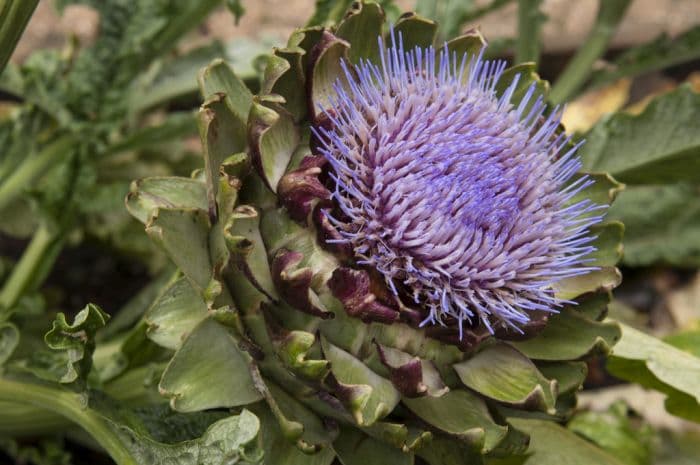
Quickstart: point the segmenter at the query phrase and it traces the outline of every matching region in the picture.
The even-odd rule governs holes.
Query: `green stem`
[[[583,45],[569,63],[564,71],[554,85],[549,96],[551,102],[557,104],[564,102],[574,95],[581,87],[588,77],[591,69],[596,60],[602,56],[632,0],[600,0],[596,22]]]
[[[16,402],[2,401],[0,405],[0,436],[8,436],[17,438],[30,436],[49,435],[67,428],[71,426],[70,422],[59,414],[27,404],[21,404]]]
[[[14,399],[10,401],[0,400],[0,436],[23,437],[53,434],[71,427],[70,419],[55,410],[49,410],[43,406],[30,403],[22,403],[21,399]],[[155,388],[144,383],[145,379],[153,377],[155,384],[165,368],[165,364],[152,364],[132,369],[115,379],[105,384],[103,392],[123,405],[134,406],[140,406],[151,405],[166,401],[164,397],[160,396]]]
[[[64,233],[58,228],[52,228],[43,223],[35,233],[29,245],[18,262],[13,269],[11,274],[0,291],[0,321],[7,318],[11,310],[26,291],[35,287],[42,282],[55,260],[62,246]]]
[[[46,172],[49,167],[63,159],[71,153],[74,145],[74,137],[69,135],[64,135],[43,149],[35,156],[29,158],[25,161],[9,176],[3,180],[0,185],[0,209],[4,208],[14,200],[25,189],[29,187]]]
[[[22,403],[18,400],[7,400],[0,398],[0,436],[21,437],[45,435],[63,431],[72,426],[70,418],[55,410],[51,410],[44,406],[31,403]],[[144,366],[130,370],[105,385],[103,391],[122,405],[133,406],[153,405],[159,402],[166,402],[165,398],[160,396],[155,388],[144,384],[144,379],[152,375],[156,381],[164,369],[164,364]],[[4,380],[0,378],[0,384]],[[26,383],[30,386],[36,385]],[[55,389],[59,392],[66,392]]]
[[[12,54],[19,39],[34,11],[37,5],[39,0],[0,0],[0,73],[4,69]]]
[[[519,0],[518,11],[518,39],[515,52],[516,58],[516,63],[531,62],[539,63],[541,45],[540,40],[540,31],[544,18],[543,14],[539,11],[542,0]]]
[[[459,24],[464,24],[479,18],[487,14],[495,11],[514,1],[515,0],[491,0],[491,2],[487,4],[473,9],[467,13],[462,15],[459,19]]]
[[[61,415],[80,426],[92,436],[106,451],[118,465],[139,465],[117,435],[110,428],[104,418],[86,407],[83,396],[78,394],[44,386],[0,378],[0,401],[18,402],[31,405],[54,412]]]

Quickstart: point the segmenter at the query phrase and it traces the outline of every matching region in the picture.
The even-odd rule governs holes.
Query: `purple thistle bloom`
[[[395,294],[405,293],[429,310],[423,323],[458,324],[461,332],[463,324],[482,322],[491,332],[496,327],[519,329],[530,320],[530,311],[554,312],[565,302],[555,296],[553,285],[562,279],[590,272],[585,257],[594,250],[589,227],[601,220],[604,207],[587,200],[573,201],[574,196],[594,182],[586,177],[572,178],[582,165],[565,135],[557,131],[561,113],[556,110],[547,116],[542,98],[533,99],[534,85],[517,105],[510,104],[517,78],[500,97],[495,90],[505,68],[505,62],[484,60],[479,56],[461,58],[430,48],[405,51],[400,38],[386,48],[380,40],[381,65],[364,61],[354,67],[344,64],[345,80],[335,83],[336,94],[324,112],[330,124],[315,128],[323,156],[328,160],[335,189],[332,197],[339,209],[327,215],[341,235],[336,241],[351,244],[358,264],[377,268]]]

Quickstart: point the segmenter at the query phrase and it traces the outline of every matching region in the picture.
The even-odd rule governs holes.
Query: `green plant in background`
[[[459,33],[473,19],[513,2],[417,2],[418,13],[403,14],[391,3],[319,1],[308,26],[293,33],[287,45],[256,61],[265,65],[258,82],[254,69],[210,57],[227,53],[217,44],[153,63],[215,5],[198,2],[94,2],[108,25],[88,50],[37,54],[20,68],[9,67],[0,85],[26,100],[0,128],[7,147],[0,162],[3,218],[39,218],[32,241],[0,290],[4,318],[0,326],[0,445],[9,455],[42,463],[65,463],[60,439],[26,447],[24,438],[61,433],[71,441],[102,449],[117,463],[416,464],[650,464],[656,451],[655,434],[618,405],[603,413],[576,411],[577,395],[587,374],[586,360],[603,355],[614,375],[665,394],[668,412],[695,421],[700,420],[697,331],[692,328],[662,341],[605,317],[622,252],[620,219],[628,223],[624,264],[636,266],[662,262],[695,267],[697,215],[694,211],[698,149],[693,123],[698,113],[697,95],[687,86],[660,97],[637,116],[619,113],[602,119],[587,134],[579,151],[587,177],[567,178],[578,165],[542,156],[570,149],[553,112],[530,122],[542,137],[500,133],[504,119],[521,129],[542,111],[539,101],[561,102],[607,82],[700,57],[695,31],[629,51],[608,67],[591,73],[630,2],[603,2],[590,37],[552,87],[538,77],[534,62],[486,72],[482,61],[458,61],[464,53],[473,58],[486,44],[478,31]],[[460,250],[452,244],[449,255],[420,250],[444,274],[435,276],[420,263],[404,261],[377,231],[358,173],[366,169],[356,158],[370,140],[396,144],[362,128],[376,107],[388,112],[392,105],[372,93],[383,74],[362,61],[390,63],[389,82],[436,84],[431,69],[400,64],[376,40],[393,45],[386,17],[407,51],[436,44],[454,53],[456,69],[437,65],[449,83],[461,76],[476,97],[431,121],[477,120],[475,134],[509,141],[477,164],[459,168],[468,175],[423,207],[430,190],[421,176],[395,187],[386,206],[402,205],[396,221],[412,218],[414,231],[435,230],[430,240],[455,237],[486,217],[492,229],[520,240],[538,232],[551,250],[525,279],[508,253],[518,253],[521,261],[543,258],[495,245],[461,254],[482,278],[462,289],[455,283],[460,270],[449,265]],[[155,253],[137,239],[114,205],[133,176],[126,207],[178,269],[162,272],[111,319],[97,305],[88,305],[71,320],[59,313],[48,333],[38,288],[71,230],[105,237],[123,253]],[[540,60],[541,1],[518,1],[519,40],[495,45],[513,46],[518,60]],[[391,120],[378,115],[377,126],[430,135],[423,140],[458,154],[471,149],[443,127],[440,132],[400,112]],[[199,125],[205,165],[186,177],[193,166],[167,154],[170,143],[194,132]],[[429,173],[431,152],[417,144],[395,154],[404,163],[437,185],[454,172]],[[520,223],[512,222],[510,189],[538,192],[541,207]],[[161,104],[192,93],[197,82],[204,102],[198,113],[163,113]],[[510,158],[528,162],[544,172],[489,185]],[[466,202],[457,227],[439,218],[444,198]],[[418,99],[422,92],[395,87],[388,98]],[[428,117],[439,94],[431,94],[420,116]],[[603,223],[598,208],[618,197]],[[242,2],[227,2],[234,13],[242,14]],[[20,215],[30,201],[38,214]],[[190,69],[207,64],[194,82]],[[396,172],[379,172],[386,183]],[[3,228],[23,224],[11,219]]]
[[[148,173],[188,173],[196,163],[183,141],[196,135],[192,111],[169,111],[167,106],[196,96],[196,71],[214,58],[236,53],[235,62],[249,83],[255,80],[253,57],[264,44],[238,43],[228,47],[216,41],[178,54],[172,52],[180,38],[202,21],[221,2],[213,1],[119,2],[89,2],[100,14],[100,24],[94,43],[84,48],[73,40],[63,51],[45,50],[36,52],[20,66],[10,64],[0,79],[0,90],[12,98],[3,104],[0,122],[0,139],[3,149],[0,165],[0,209],[4,219],[0,231],[12,237],[32,240],[0,291],[0,305],[8,315],[24,295],[31,295],[38,290],[66,242],[76,243],[86,236],[96,239],[119,253],[148,264],[151,270],[158,270],[165,261],[138,233],[138,227],[123,209],[121,198],[127,193],[130,179]],[[16,15],[20,11],[9,1],[6,6]],[[16,26],[20,20],[8,15],[7,21]],[[70,2],[56,2],[60,9]]]
[[[143,252],[143,246],[119,241],[120,233],[127,237],[129,224],[119,212],[115,200],[127,185],[127,179],[139,170],[172,172],[173,161],[181,159],[182,150],[171,144],[169,158],[152,149],[150,159],[147,152],[153,145],[191,134],[192,115],[188,112],[161,114],[131,107],[131,97],[144,81],[144,72],[155,59],[171,50],[177,39],[194,26],[216,6],[219,2],[93,2],[101,16],[99,34],[89,48],[36,52],[22,67],[11,66],[3,73],[1,88],[24,102],[13,106],[0,126],[3,154],[0,164],[0,209],[4,216],[3,231],[15,235],[32,234],[32,240],[0,291],[0,303],[5,320],[23,295],[38,289],[70,233],[89,231],[127,249]],[[137,150],[143,154],[139,162],[132,161]]]

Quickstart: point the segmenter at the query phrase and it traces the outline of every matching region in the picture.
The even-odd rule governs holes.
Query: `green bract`
[[[313,195],[321,168],[302,162],[311,152],[310,124],[333,93],[332,84],[341,77],[341,60],[378,59],[377,37],[388,32],[381,7],[372,3],[356,3],[335,28],[302,28],[268,58],[260,93],[254,96],[223,60],[214,61],[200,73],[199,81],[204,100],[198,115],[205,165],[189,178],[149,178],[133,183],[126,206],[178,267],[182,276],[170,284],[146,315],[148,337],[156,344],[175,351],[158,385],[173,409],[184,413],[224,407],[255,414],[260,421],[266,464],[330,464],[337,455],[342,463],[413,463],[416,455],[431,464],[475,463],[505,454],[525,454],[531,433],[539,438],[548,428],[574,449],[583,441],[555,424],[569,417],[587,369],[583,360],[593,354],[607,353],[620,336],[619,326],[603,321],[610,291],[621,279],[615,265],[621,254],[622,225],[613,221],[596,226],[596,251],[592,265],[599,270],[562,281],[556,290],[560,298],[577,301],[548,318],[533,321],[515,341],[512,333],[473,331],[461,338],[439,327],[421,329],[405,322],[381,323],[368,318],[368,305],[389,298],[383,283],[367,270],[343,268],[353,261],[344,251],[326,244],[323,224],[314,213],[318,199]],[[432,45],[438,25],[414,14],[404,14],[395,25],[406,47]],[[621,186],[606,174],[591,174],[598,181],[580,194],[599,204],[610,204]],[[548,89],[529,63],[506,70],[506,78],[521,77],[512,99],[517,102],[533,82],[544,95]],[[478,52],[486,43],[477,30],[448,41],[446,46],[459,54]],[[590,456],[604,464],[608,454],[598,450]]]

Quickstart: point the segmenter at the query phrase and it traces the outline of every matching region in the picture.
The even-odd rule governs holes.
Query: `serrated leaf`
[[[170,398],[173,409],[183,412],[189,412],[221,407],[230,407],[250,404],[261,399],[262,395],[256,388],[250,373],[250,357],[240,348],[227,329],[212,319],[205,319],[193,330],[170,361],[164,373],[159,386],[162,393]]]
[[[505,437],[507,428],[494,422],[483,400],[468,391],[459,389],[454,389],[440,397],[426,397],[411,399],[403,399],[403,403],[414,413],[429,424],[468,443],[474,448],[485,454],[493,450],[500,441]]]
[[[77,382],[79,389],[83,387],[92,366],[92,356],[95,346],[95,334],[100,328],[104,327],[109,316],[96,305],[89,304],[76,315],[71,324],[67,322],[63,313],[59,313],[53,323],[52,328],[45,336],[45,341],[48,346],[55,351],[61,351],[62,357],[65,361],[63,374],[58,381],[65,384]]]
[[[673,183],[681,181],[700,181],[700,134],[697,130],[697,122],[700,118],[700,94],[695,93],[689,86],[682,86],[677,90],[656,98],[641,114],[636,116],[620,113],[614,115],[601,121],[586,135],[587,142],[579,152],[585,170],[610,172],[616,179],[628,184],[654,184]]]
[[[148,326],[147,337],[157,344],[163,347],[175,350],[180,346],[187,336],[207,315],[207,306],[202,297],[192,286],[186,278],[180,278],[174,282],[162,293],[145,314],[145,320]]]
[[[499,343],[487,347],[467,360],[454,365],[454,368],[464,385],[489,398],[508,404],[530,409],[540,410],[553,413],[557,394],[557,382],[548,380],[544,377],[530,359],[508,345]]]

